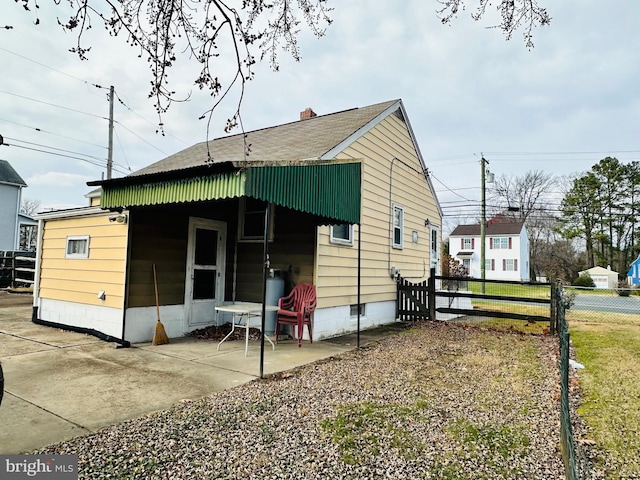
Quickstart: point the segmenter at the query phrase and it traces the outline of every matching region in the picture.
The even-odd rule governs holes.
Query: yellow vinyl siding
[[[109,212],[90,215],[48,219],[44,221],[40,273],[39,298],[59,300],[92,305],[122,308],[124,303],[124,287],[127,245],[127,225],[108,222]],[[89,236],[89,258],[66,258],[66,239],[70,236]],[[106,294],[105,301],[98,299],[98,293],[103,290]]]
[[[390,266],[397,266],[405,277],[416,277],[415,281],[426,279],[429,273],[430,238],[430,227],[425,225],[425,219],[441,228],[441,220],[434,196],[422,171],[422,167],[405,123],[395,115],[390,115],[338,155],[338,158],[363,159],[362,242],[361,303],[395,300],[397,287],[389,274]],[[357,241],[359,233],[357,225],[354,229],[354,246],[340,246],[330,243],[330,227],[319,227],[318,232],[317,261],[318,265],[315,280],[318,290],[319,307],[327,307],[357,303]],[[391,207],[395,204],[404,208],[403,249],[398,249],[391,247]],[[412,231],[418,231],[418,243],[412,243]]]

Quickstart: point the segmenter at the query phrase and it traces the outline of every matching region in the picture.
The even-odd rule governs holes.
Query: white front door
[[[185,315],[187,331],[216,323],[215,307],[224,301],[225,266],[226,223],[212,220],[191,217],[189,221],[189,231],[187,253],[187,263],[185,287]]]

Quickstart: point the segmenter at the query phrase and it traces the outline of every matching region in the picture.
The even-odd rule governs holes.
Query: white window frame
[[[492,242],[492,249],[497,249],[504,250],[509,249],[509,242],[507,237],[493,237]]]
[[[513,272],[517,271],[515,266],[516,264],[516,260],[514,259],[505,259],[505,271]]]
[[[246,197],[241,197],[239,202],[238,215],[238,241],[250,243],[255,241],[255,243],[264,241],[264,235],[262,234],[253,236],[245,235],[244,231],[246,211]],[[274,216],[275,208],[274,204],[270,204],[270,218],[269,241],[272,242],[274,237]],[[262,211],[264,217],[264,208]],[[251,213],[258,213],[257,212],[249,212]]]
[[[473,248],[472,243],[473,245],[472,238],[470,237],[466,237],[464,238],[463,239],[463,250],[472,250]]]
[[[354,242],[354,231],[353,224],[344,224],[340,225],[330,225],[330,243],[342,245],[353,246]],[[334,233],[334,227],[340,226],[347,225],[348,227],[348,237],[347,239],[340,237],[336,237]]]
[[[90,239],[90,235],[76,235],[74,236],[67,236],[65,246],[65,258],[74,259],[84,259],[89,258]],[[74,242],[84,242],[85,246],[84,251],[80,252],[70,252],[70,246]]]
[[[392,207],[391,218],[392,236],[391,240],[392,242],[393,248],[399,249],[403,249],[404,245],[404,209],[401,205],[394,204]],[[396,216],[396,212],[400,212],[400,225],[395,225]],[[399,234],[400,241],[396,243],[396,231],[399,231],[400,235]]]

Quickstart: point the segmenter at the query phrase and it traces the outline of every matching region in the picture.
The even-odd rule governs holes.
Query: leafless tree
[[[551,174],[540,171],[530,171],[521,176],[503,176],[497,177],[490,195],[491,207],[495,214],[500,214],[508,218],[525,222],[529,236],[531,277],[536,278],[540,273],[544,262],[542,258],[544,248],[547,243],[556,241],[555,236],[557,206],[553,196],[558,186],[559,180]]]
[[[41,205],[41,201],[36,199],[24,198],[21,203],[20,209],[20,213],[30,216],[37,212]]]
[[[253,78],[256,58],[266,59],[274,70],[279,70],[278,54],[283,49],[298,61],[301,57],[297,40],[303,24],[317,37],[322,37],[332,21],[328,0],[50,0],[61,7],[63,17],[57,21],[64,30],[75,32],[76,44],[70,49],[83,60],[87,60],[91,47],[85,43],[85,34],[96,24],[103,25],[111,36],[124,35],[130,45],[138,50],[138,56],[147,59],[151,70],[151,85],[149,97],[154,99],[162,132],[162,116],[174,101],[187,101],[190,96],[182,97],[169,86],[169,71],[180,60],[187,59],[200,70],[193,82],[199,89],[208,90],[215,100],[201,116],[211,121],[211,113],[235,86],[240,90],[235,114],[227,120],[226,131],[241,123],[240,108],[247,81]],[[508,40],[518,28],[523,28],[527,46],[532,46],[532,30],[535,26],[548,24],[551,19],[546,10],[540,7],[536,0],[502,0],[497,4],[503,20],[495,28],[501,29]],[[441,6],[436,10],[443,23],[449,24],[465,6],[465,0],[436,0]],[[40,23],[39,2],[47,0],[13,0],[32,14],[36,25]],[[479,4],[472,16],[477,20],[484,17],[490,4],[489,0],[468,0]],[[227,60],[232,60],[235,70],[229,78],[226,71]],[[68,10],[62,10],[62,5],[67,6]]]
[[[488,27],[501,30],[508,41],[518,29],[522,29],[526,48],[533,48],[533,31],[535,27],[550,25],[551,17],[545,8],[541,7],[537,0],[500,0],[496,1],[486,0],[477,0],[478,6],[470,16],[477,21],[487,16],[487,10],[494,5],[500,16],[500,23]],[[441,6],[438,12],[443,23],[448,25],[460,12],[465,10],[467,1],[463,0],[438,0]]]
[[[521,176],[514,175],[497,177],[489,196],[492,209],[497,213],[502,212],[511,218],[526,221],[533,215],[547,212],[551,197],[558,184],[558,179],[551,174],[536,170],[528,172]]]
[[[332,22],[326,0],[68,0],[51,0],[57,4],[63,3],[71,8],[64,20],[57,19],[62,29],[76,33],[76,44],[70,49],[82,60],[88,59],[91,48],[84,43],[85,34],[96,24],[103,24],[111,36],[125,35],[128,44],[137,49],[139,58],[146,57],[151,70],[151,85],[149,97],[154,99],[154,105],[159,116],[159,124],[162,129],[162,116],[173,102],[188,100],[189,96],[182,97],[169,86],[169,71],[180,60],[188,59],[200,69],[193,83],[201,90],[208,90],[215,100],[200,117],[211,119],[211,113],[234,87],[239,88],[237,107],[234,115],[227,120],[226,131],[230,130],[240,122],[240,109],[246,83],[254,77],[253,67],[256,62],[254,50],[258,50],[260,59],[267,59],[272,69],[279,70],[278,52],[285,50],[297,61],[301,58],[298,46],[298,38],[303,20],[317,37],[324,36],[326,27]],[[40,24],[38,0],[14,0],[36,15],[35,23]],[[228,60],[232,60],[234,71],[228,76]]]

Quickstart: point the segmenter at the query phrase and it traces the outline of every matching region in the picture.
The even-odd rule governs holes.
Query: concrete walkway
[[[23,306],[0,306],[0,356],[5,376],[5,394],[0,410],[0,454],[27,452],[161,409],[165,409],[184,399],[195,399],[248,382],[259,378],[259,341],[250,342],[248,357],[244,357],[244,341],[226,341],[217,352],[217,342],[190,338],[174,339],[167,345],[138,344],[130,348],[119,348],[90,336],[37,325],[30,321],[30,296]],[[296,341],[280,342],[274,351],[266,342],[264,369],[265,375],[284,371],[309,363],[343,353],[356,347],[355,334],[297,347]],[[388,333],[388,328],[361,333],[361,346]]]

